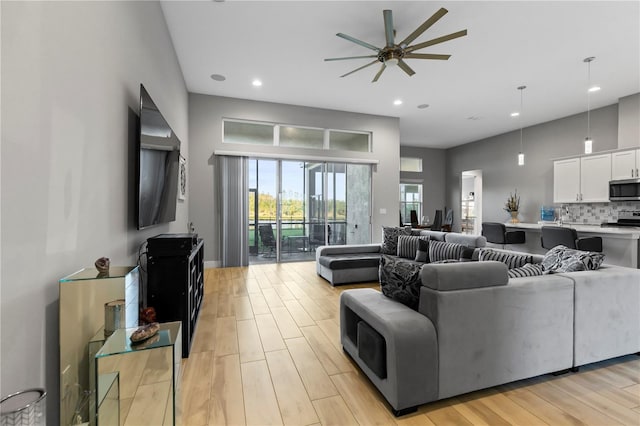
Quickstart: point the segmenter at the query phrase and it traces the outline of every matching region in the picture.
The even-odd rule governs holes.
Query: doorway
[[[482,170],[472,170],[468,171],[463,171],[461,175],[461,232],[467,234],[481,235],[482,228]]]
[[[248,220],[249,240],[249,264],[314,260],[316,248],[321,245],[367,243],[371,241],[370,223],[371,193],[371,165],[306,161],[251,158],[249,162],[249,216]]]

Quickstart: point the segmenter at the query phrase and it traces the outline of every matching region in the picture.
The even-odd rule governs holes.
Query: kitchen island
[[[597,236],[602,237],[603,243],[604,262],[608,264],[637,268],[640,264],[640,227],[614,226],[602,226],[598,224],[566,223],[561,224],[553,223],[548,223],[549,226],[562,226],[575,229],[580,237],[588,237]],[[504,224],[508,230],[524,230],[526,234],[526,244],[511,244],[506,247],[513,250],[540,254],[544,254],[548,251],[541,246],[541,229],[544,224],[538,223],[509,223]]]

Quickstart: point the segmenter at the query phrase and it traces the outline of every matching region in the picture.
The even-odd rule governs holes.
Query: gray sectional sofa
[[[343,347],[385,397],[397,416],[412,411],[421,404],[538,375],[570,369],[586,364],[640,351],[640,270],[606,265],[596,270],[516,278],[509,278],[507,264],[496,261],[426,264],[420,270],[420,297],[417,311],[385,296],[379,291],[372,289],[356,289],[343,291],[340,302],[340,317],[341,340]],[[541,262],[542,256],[532,255],[533,262]]]
[[[382,246],[381,242],[372,244],[320,246],[316,251],[316,263],[317,273],[333,285],[337,285],[350,283],[378,281],[378,270]],[[484,247],[486,243],[486,237],[456,233],[425,230],[414,230],[411,235],[427,236],[432,240],[460,244],[472,248]]]

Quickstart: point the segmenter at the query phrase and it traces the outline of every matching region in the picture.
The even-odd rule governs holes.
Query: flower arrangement
[[[504,210],[508,212],[515,212],[519,211],[520,197],[517,193],[517,188],[512,195],[512,193],[511,192],[505,204]]]

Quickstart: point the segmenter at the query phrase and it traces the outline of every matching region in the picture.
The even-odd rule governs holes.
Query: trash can
[[[13,426],[17,425],[26,426],[42,426],[46,425],[46,393],[44,389],[39,388],[35,388],[14,393],[0,399],[0,426]]]

